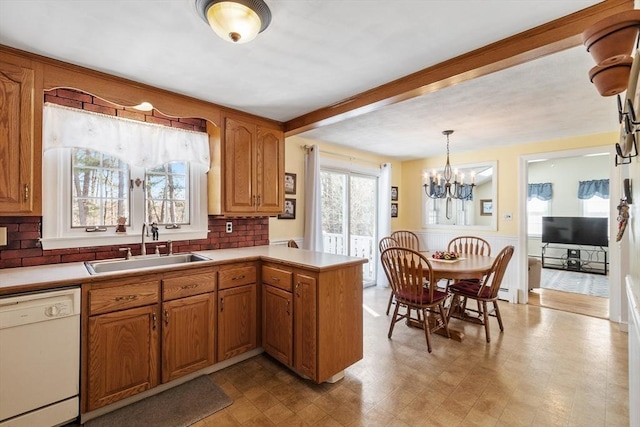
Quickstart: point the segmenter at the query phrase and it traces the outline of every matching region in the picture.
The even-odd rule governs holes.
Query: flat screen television
[[[556,243],[580,245],[600,246],[604,247],[608,247],[608,218],[596,217],[562,217],[553,216],[542,218],[542,243]]]

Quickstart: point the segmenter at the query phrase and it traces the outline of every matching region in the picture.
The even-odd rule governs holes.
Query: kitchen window
[[[107,245],[123,245],[140,243],[143,223],[157,223],[159,227],[159,241],[174,240],[192,240],[206,238],[208,225],[206,172],[209,164],[209,151],[207,134],[111,117],[55,105],[45,104],[43,146],[43,249],[51,249]],[[120,218],[124,221],[126,233],[115,233]]]

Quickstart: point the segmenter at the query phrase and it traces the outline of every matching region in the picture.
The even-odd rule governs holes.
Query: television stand
[[[547,243],[542,246],[541,262],[543,268],[559,269],[563,270],[605,275],[608,275],[608,252],[607,248],[600,246],[576,245],[554,245]]]

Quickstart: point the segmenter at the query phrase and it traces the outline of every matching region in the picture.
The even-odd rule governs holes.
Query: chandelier
[[[431,176],[427,176],[427,182],[423,184],[424,191],[429,198],[436,199],[446,199],[446,208],[447,218],[450,219],[450,205],[452,199],[467,200],[472,200],[473,187],[475,186],[475,173],[471,173],[470,184],[464,184],[464,173],[458,174],[458,170],[452,170],[449,157],[449,136],[455,131],[451,130],[445,130],[441,133],[446,136],[447,140],[446,151],[446,164],[442,174],[437,174],[434,170]]]

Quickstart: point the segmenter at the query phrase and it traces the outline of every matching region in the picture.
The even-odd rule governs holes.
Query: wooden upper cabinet
[[[36,142],[34,126],[35,98],[35,73],[33,69],[22,66],[0,61],[0,215],[25,214],[39,214],[41,207],[33,201],[40,201],[40,187],[36,182],[34,175],[35,171],[39,173],[41,166],[40,153],[36,156]]]
[[[256,168],[257,204],[257,211],[264,213],[279,213],[283,211],[284,203],[284,140],[282,131],[257,126]]]
[[[231,213],[252,212],[255,208],[254,182],[255,156],[254,149],[256,136],[255,131],[255,125],[230,119],[226,119],[226,124],[224,146],[225,202],[225,211]]]
[[[231,214],[276,214],[282,212],[284,204],[283,184],[284,180],[284,137],[282,131],[264,127],[248,122],[226,117],[223,147],[224,151],[224,213]]]

